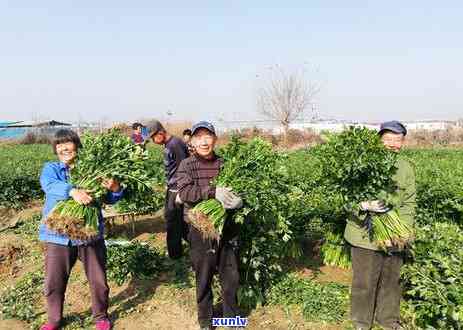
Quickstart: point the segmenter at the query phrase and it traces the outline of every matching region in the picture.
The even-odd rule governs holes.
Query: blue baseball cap
[[[195,134],[199,129],[203,128],[209,130],[212,134],[216,135],[216,132],[214,126],[209,122],[205,121],[201,121],[193,125],[191,131],[192,131],[192,135],[196,135]]]
[[[393,120],[395,121],[390,121],[382,123],[378,134],[382,135],[385,131],[390,131],[394,133],[406,135],[407,134],[407,130],[405,126],[401,123],[398,121]]]

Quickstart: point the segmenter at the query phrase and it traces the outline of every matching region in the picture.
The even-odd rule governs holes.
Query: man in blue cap
[[[396,187],[396,191],[390,194],[395,198],[388,198],[392,203],[386,207],[384,201],[380,200],[365,201],[359,204],[360,211],[353,215],[356,219],[347,221],[345,232],[345,239],[351,246],[353,276],[351,294],[351,317],[356,330],[362,330],[371,329],[375,320],[386,330],[398,330],[403,329],[400,324],[400,301],[401,297],[400,278],[400,270],[403,263],[404,251],[399,249],[385,253],[370,239],[366,227],[358,224],[371,214],[378,214],[387,212],[392,207],[398,214],[400,218],[410,226],[414,227],[414,220],[416,203],[415,174],[412,165],[406,160],[399,156],[396,166],[397,170],[393,177]],[[390,121],[382,124],[379,133],[385,147],[394,152],[399,152],[403,145],[407,131],[404,125],[397,121]]]
[[[211,329],[212,324],[213,310],[212,282],[214,273],[218,272],[220,282],[222,289],[222,297],[223,317],[235,317],[240,316],[237,301],[237,293],[239,285],[238,256],[238,239],[239,227],[233,222],[232,218],[228,218],[224,226],[220,240],[203,238],[202,233],[194,225],[190,224],[189,231],[190,255],[196,278],[196,293],[198,313],[198,320],[201,329]],[[215,128],[211,123],[203,121],[192,126],[192,140],[195,150],[195,154],[182,161],[178,170],[178,197],[184,204],[184,215],[187,222],[191,223],[188,211],[201,201],[214,198],[221,202],[225,209],[230,210],[242,207],[242,199],[226,187],[215,186],[211,184],[218,175],[223,164],[223,160],[214,153],[214,149],[217,139]]]
[[[152,120],[146,126],[150,138],[156,144],[164,146],[164,161],[167,183],[166,199],[164,209],[164,215],[166,223],[167,233],[166,237],[168,254],[171,259],[177,259],[183,256],[182,239],[183,237],[186,241],[188,228],[183,218],[183,206],[176,202],[177,194],[177,171],[181,161],[189,156],[188,149],[183,140],[168,133],[162,124],[156,120]]]

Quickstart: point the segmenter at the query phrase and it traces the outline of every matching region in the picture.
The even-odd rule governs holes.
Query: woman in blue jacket
[[[83,264],[90,288],[92,304],[92,311],[97,330],[108,330],[112,327],[107,313],[109,297],[109,290],[106,277],[106,249],[103,237],[104,227],[103,217],[100,210],[99,217],[99,234],[93,239],[88,241],[72,240],[66,236],[50,230],[42,220],[39,231],[39,239],[45,243],[45,293],[47,304],[48,322],[42,326],[40,330],[52,330],[59,329],[62,318],[64,299],[67,284],[72,268],[78,258]],[[40,178],[41,189],[45,192],[45,202],[43,210],[43,219],[45,219],[59,201],[71,198],[80,204],[86,205],[92,202],[92,196],[86,191],[73,186],[69,181],[70,170],[74,164],[78,151],[82,146],[78,135],[71,130],[65,129],[56,132],[53,142],[53,149],[58,158],[57,162],[49,162],[45,164]],[[106,203],[112,204],[118,201],[122,196],[122,191],[118,182],[112,178],[102,183],[107,190]]]

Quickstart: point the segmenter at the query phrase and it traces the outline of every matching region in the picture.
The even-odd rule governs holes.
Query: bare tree
[[[281,126],[283,130],[285,141],[286,142],[290,123],[301,117],[308,111],[315,111],[314,100],[320,89],[320,84],[314,80],[307,79],[305,71],[287,72],[277,65],[269,68],[271,73],[269,78],[258,91],[257,100],[258,111],[265,116],[277,121]]]

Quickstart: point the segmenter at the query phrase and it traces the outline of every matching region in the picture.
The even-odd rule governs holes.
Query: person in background
[[[229,217],[225,223],[220,241],[203,238],[201,233],[194,226],[190,225],[189,232],[190,256],[196,279],[196,294],[199,326],[201,330],[211,329],[213,313],[213,303],[212,282],[214,274],[218,272],[222,291],[223,317],[234,317],[239,316],[239,310],[237,302],[237,293],[239,286],[238,255],[238,244],[239,226]],[[215,154],[214,149],[217,139],[214,127],[211,123],[202,121],[192,126],[192,141],[196,150],[195,154],[182,161],[178,170],[178,196],[179,202],[184,203],[184,214],[188,220],[188,211],[201,201],[214,198],[221,202],[225,209],[231,210],[240,208],[243,203],[240,197],[236,195],[226,187],[214,187],[211,183],[218,175],[224,161]]]
[[[131,138],[133,143],[138,144],[143,144],[144,142],[144,138],[142,132],[143,126],[141,123],[135,122],[137,123],[133,123],[132,128],[132,133]]]
[[[183,140],[168,133],[159,121],[155,120],[146,125],[149,137],[156,144],[164,146],[164,161],[167,183],[167,188],[164,213],[167,229],[167,248],[169,257],[173,259],[177,259],[183,256],[182,238],[187,239],[187,234],[188,228],[183,217],[183,205],[176,203],[177,191],[177,171],[181,161],[188,157],[188,148]]]
[[[191,142],[192,133],[191,129],[185,129],[182,134],[184,142],[187,144]]]
[[[45,243],[45,272],[44,289],[47,305],[48,322],[42,326],[40,330],[57,330],[61,325],[66,288],[71,271],[78,258],[83,264],[90,288],[92,304],[92,313],[95,320],[97,330],[111,330],[111,323],[108,317],[109,291],[106,275],[106,246],[103,238],[104,226],[103,218],[100,210],[99,217],[99,233],[96,238],[88,241],[71,240],[68,236],[59,234],[49,229],[43,221],[40,226],[39,233],[39,239]],[[54,153],[58,156],[58,161],[45,163],[40,178],[40,183],[45,195],[45,201],[43,211],[43,220],[47,217],[59,201],[66,200],[71,198],[80,204],[86,205],[92,203],[92,198],[87,191],[74,186],[69,182],[70,170],[73,166],[79,150],[82,146],[78,136],[73,130],[63,129],[56,132],[52,143]],[[106,203],[113,204],[122,198],[123,192],[118,182],[112,178],[101,183],[107,190]]]
[[[345,232],[345,239],[351,246],[353,276],[351,294],[351,317],[356,330],[364,330],[371,329],[375,320],[386,330],[398,330],[403,329],[400,323],[400,301],[401,297],[400,272],[404,257],[404,251],[397,249],[386,253],[370,240],[366,227],[359,224],[372,214],[378,214],[388,212],[390,208],[386,207],[385,203],[381,200],[363,201],[359,206],[360,211],[353,215],[354,219],[348,220]],[[407,160],[399,156],[396,166],[397,170],[393,177],[396,187],[394,195],[398,197],[392,208],[397,211],[399,217],[413,227],[416,206],[415,197],[416,193],[414,168]],[[403,145],[407,131],[402,123],[395,121],[382,123],[379,133],[386,148],[399,153]]]
[[[188,150],[190,155],[193,155],[194,153],[194,148],[191,142],[192,135],[192,131],[189,129],[185,129],[182,134],[183,135],[183,139],[186,144],[187,144]]]

